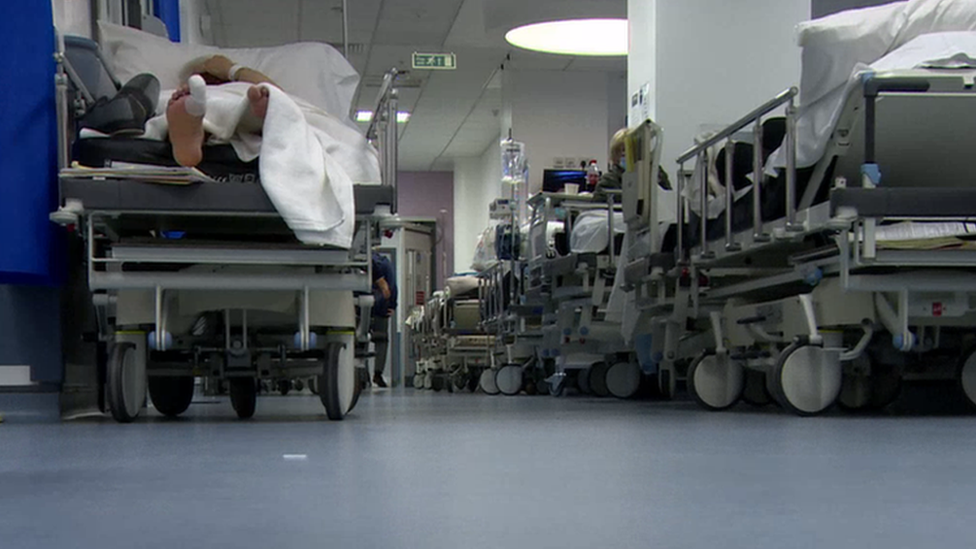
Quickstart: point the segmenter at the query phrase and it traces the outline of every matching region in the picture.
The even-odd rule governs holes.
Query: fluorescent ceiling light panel
[[[356,112],[355,117],[356,122],[367,123],[371,121],[373,117],[373,112],[368,110],[361,110]],[[411,113],[403,111],[399,111],[397,114],[397,123],[405,123],[411,118]]]
[[[626,56],[628,52],[628,23],[626,19],[581,19],[545,22],[527,25],[510,30],[505,37],[508,42],[515,46],[525,49],[542,52],[567,55],[586,56]]]

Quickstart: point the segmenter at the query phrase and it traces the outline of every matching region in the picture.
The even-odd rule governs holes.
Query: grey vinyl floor
[[[869,417],[840,415],[802,420],[771,409],[707,413],[689,403],[624,402],[598,399],[434,394],[409,390],[368,393],[346,422],[327,422],[316,397],[261,397],[254,421],[237,422],[228,402],[203,399],[178,421],[151,416],[127,426],[101,419],[58,422],[46,397],[0,395],[0,411],[8,420],[0,426],[0,546],[4,548],[452,548],[870,548],[973,547],[976,537],[972,512],[976,505],[976,416],[954,413],[890,413]]]

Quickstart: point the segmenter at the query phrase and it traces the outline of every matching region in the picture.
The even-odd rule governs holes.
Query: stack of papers
[[[196,168],[156,166],[113,161],[109,167],[95,168],[83,166],[76,162],[72,162],[72,167],[61,170],[59,176],[63,178],[115,179],[124,179],[163,184],[178,185],[187,185],[203,182],[207,183],[216,182],[215,180]]]

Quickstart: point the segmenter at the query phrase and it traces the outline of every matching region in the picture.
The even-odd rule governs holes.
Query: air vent
[[[416,88],[422,87],[423,81],[421,78],[406,74],[400,74],[397,79],[396,83],[396,87],[401,89]],[[366,87],[378,88],[382,85],[383,77],[382,75],[367,75],[362,78],[362,85]]]
[[[361,55],[365,53],[366,47],[364,43],[348,43],[348,55]],[[334,42],[326,42],[331,46],[338,50],[340,53],[343,52],[343,44]]]

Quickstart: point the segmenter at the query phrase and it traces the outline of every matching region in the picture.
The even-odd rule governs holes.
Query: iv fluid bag
[[[525,182],[525,173],[527,168],[527,164],[525,152],[525,144],[511,140],[504,140],[501,144],[502,180],[504,183],[515,184],[520,184]]]

